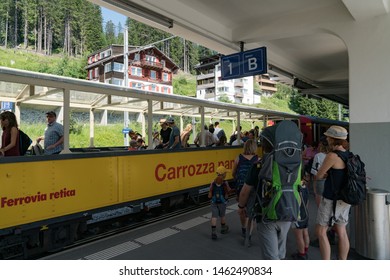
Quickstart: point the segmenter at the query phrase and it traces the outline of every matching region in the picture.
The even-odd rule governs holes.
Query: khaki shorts
[[[322,198],[318,210],[316,219],[316,223],[322,226],[329,226],[329,222],[331,218],[333,215],[333,200],[325,199],[327,198]],[[351,207],[351,205],[346,203],[345,202],[341,200],[337,200],[335,215],[335,219],[334,223],[337,224],[341,225],[345,225],[348,223],[349,217],[349,211]]]

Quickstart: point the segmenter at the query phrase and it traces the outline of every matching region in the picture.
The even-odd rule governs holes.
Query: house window
[[[140,76],[141,78],[142,74],[142,69],[138,67],[131,67],[131,75],[136,76]]]
[[[156,71],[152,70],[150,72],[150,78],[154,80],[156,79]]]
[[[153,62],[153,63],[156,62],[156,57],[148,55],[146,55],[146,61]]]
[[[169,81],[169,77],[168,73],[163,73],[163,81],[168,82]]]
[[[114,65],[113,70],[116,72],[122,72],[123,74],[124,70],[124,64],[120,63],[114,62]]]
[[[162,92],[165,93],[169,93],[169,88],[164,86],[163,88],[162,86]]]
[[[166,61],[165,60],[161,60],[161,64],[164,69],[166,66]]]
[[[93,70],[89,70],[88,72],[88,76],[89,80],[92,80],[93,78]]]
[[[95,68],[94,69],[94,78],[98,77],[99,75],[99,68],[97,67]]]
[[[151,84],[153,85],[150,85],[150,90],[153,91],[157,91],[157,88],[155,84]]]
[[[122,86],[123,84],[124,79],[123,81],[123,79],[113,78],[112,79],[112,84]]]
[[[104,73],[111,72],[112,71],[111,68],[111,62],[110,62],[104,65]]]
[[[229,92],[229,87],[219,87],[218,90],[218,92]]]
[[[134,56],[134,60],[136,61],[140,61],[140,54],[138,53],[137,52]]]

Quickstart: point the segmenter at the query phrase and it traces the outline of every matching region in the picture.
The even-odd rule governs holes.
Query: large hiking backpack
[[[272,146],[272,151],[264,155],[260,162],[259,181],[256,191],[256,198],[254,208],[254,216],[261,217],[263,222],[282,221],[301,221],[300,214],[300,207],[302,199],[300,191],[302,164],[302,135],[295,123],[291,121],[282,121],[277,125],[265,128],[261,135],[262,141],[268,141]]]
[[[337,151],[334,152],[345,162],[347,170],[348,183],[343,187],[339,191],[337,197],[347,203],[351,205],[358,205],[362,203],[366,198],[366,177],[365,164],[361,160],[359,155],[349,152],[347,157],[344,153],[340,153]]]

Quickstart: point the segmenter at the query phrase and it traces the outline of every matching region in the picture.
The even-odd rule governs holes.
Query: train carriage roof
[[[221,102],[202,100],[190,97],[170,94],[159,93],[84,80],[52,75],[0,67],[0,101],[5,101],[26,104],[52,106],[62,106],[67,95],[63,92],[69,92],[69,107],[73,109],[88,110],[104,110],[146,113],[151,108],[154,115],[170,115],[200,117],[203,109],[205,117],[217,119],[236,119],[239,111],[240,113],[240,120],[255,120],[264,119],[268,120],[277,119],[295,119],[299,117],[298,115],[257,108],[245,105],[239,105]]]

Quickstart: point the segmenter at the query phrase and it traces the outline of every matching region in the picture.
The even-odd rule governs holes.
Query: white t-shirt
[[[320,152],[314,156],[313,163],[311,169],[311,174],[316,175],[324,160],[327,154]]]

